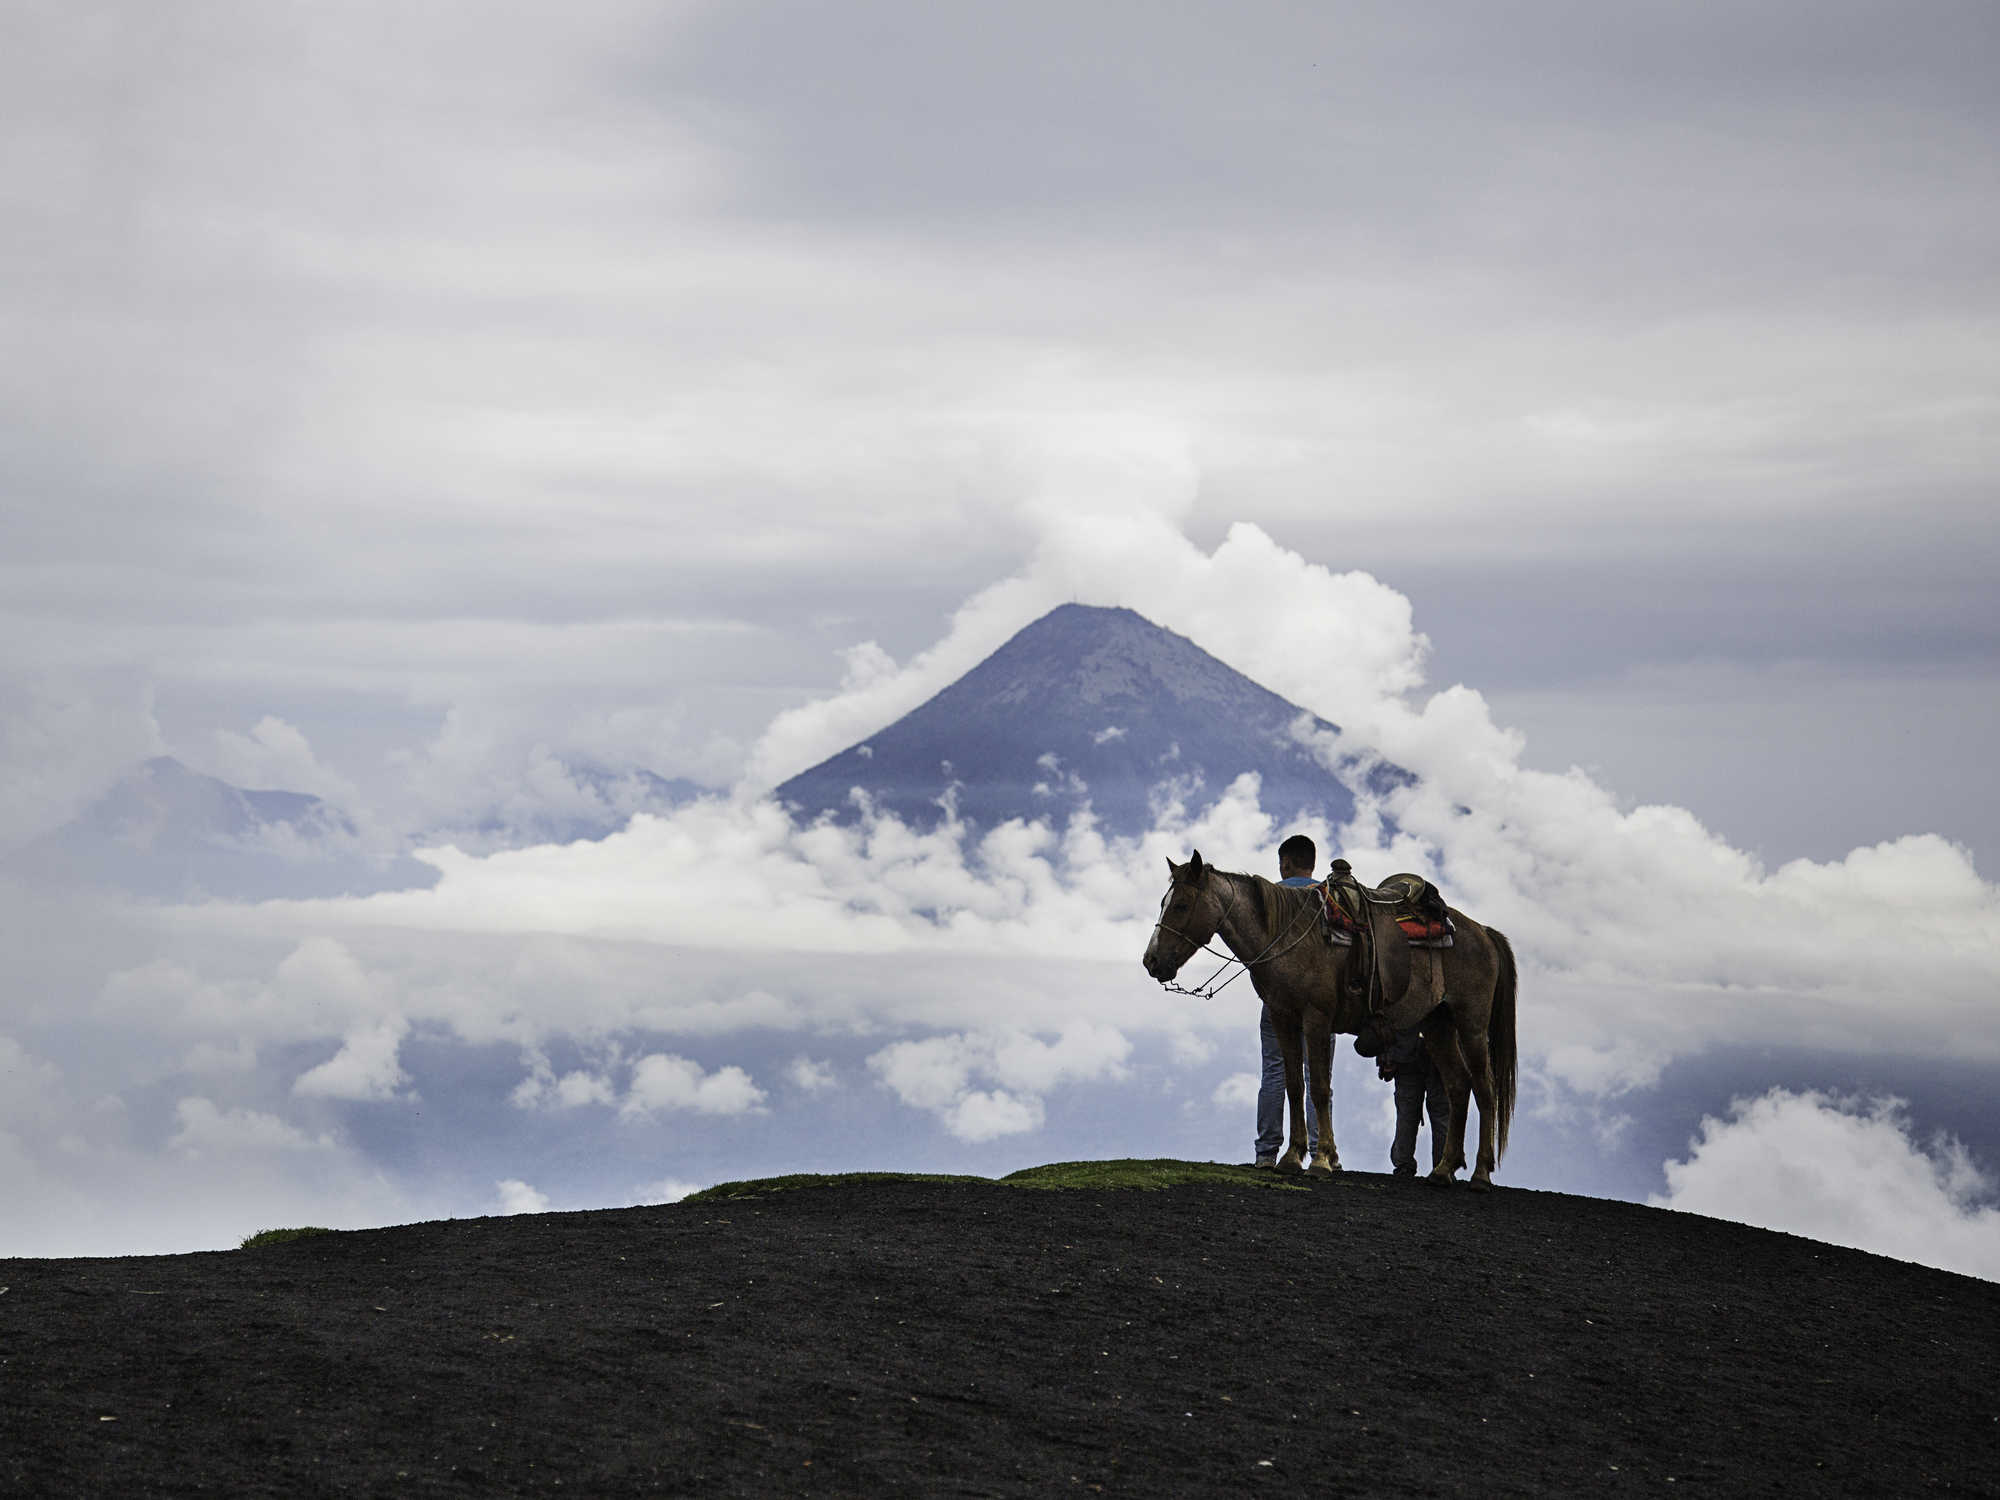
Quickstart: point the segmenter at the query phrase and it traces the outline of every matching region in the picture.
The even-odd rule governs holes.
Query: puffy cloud
[[[1902,1099],[1863,1100],[1776,1088],[1757,1098],[1735,1100],[1725,1121],[1705,1116],[1685,1158],[1664,1163],[1668,1190],[1650,1200],[1659,1206],[1725,1218],[2000,1281],[2000,1208],[1993,1205],[1995,1185],[1956,1138],[1940,1136],[1920,1146]]]
[[[838,1078],[831,1062],[816,1061],[803,1055],[794,1059],[786,1071],[786,1077],[793,1087],[805,1093],[816,1093],[838,1087]]]
[[[965,1092],[980,1051],[972,1039],[961,1034],[895,1043],[873,1054],[868,1060],[869,1069],[908,1106],[940,1112],[950,1109]]]
[[[602,1075],[580,1070],[572,1070],[557,1080],[554,1086],[555,1103],[561,1108],[574,1108],[588,1104],[610,1105],[616,1101],[615,1087]]]
[[[690,1195],[703,1189],[704,1185],[669,1177],[647,1184],[636,1189],[631,1199],[631,1206],[642,1206],[677,1203]]]
[[[547,1212],[550,1201],[546,1195],[521,1179],[503,1179],[495,1183],[497,1191],[497,1212],[502,1215],[533,1214]]]
[[[974,1090],[966,1093],[941,1114],[946,1128],[953,1136],[969,1143],[980,1143],[1008,1135],[1027,1133],[1040,1129],[1044,1122],[1044,1102],[1039,1096],[1015,1094],[1005,1090]]]
[[[1053,1043],[1021,1031],[965,1033],[894,1043],[869,1056],[868,1067],[904,1104],[936,1114],[950,1133],[970,1143],[1040,1129],[1045,1115],[1042,1096],[1059,1086],[1105,1077],[1121,1077],[1131,1049],[1129,1041],[1114,1027],[1079,1021],[1064,1028]],[[987,1089],[973,1088],[975,1078],[999,1086]]]
[[[533,1044],[525,1050],[531,1069],[510,1094],[510,1102],[515,1108],[561,1111],[592,1105],[612,1106],[617,1103],[618,1089],[612,1075],[624,1062],[621,1049],[614,1043],[595,1050],[602,1053],[601,1065],[594,1070],[587,1068],[572,1069],[558,1076],[544,1051]]]
[[[1213,1103],[1220,1108],[1232,1110],[1254,1109],[1261,1087],[1258,1075],[1246,1072],[1231,1075],[1218,1084],[1212,1094]]]
[[[286,1003],[319,1016],[342,1016],[371,1009],[375,1001],[375,988],[349,949],[335,938],[321,936],[306,938],[277,968],[274,976],[277,990]]]
[[[225,1108],[202,1096],[182,1099],[176,1107],[177,1130],[168,1142],[172,1150],[199,1157],[229,1157],[256,1153],[331,1150],[335,1143],[329,1135],[311,1136],[274,1116],[246,1108]]]
[[[707,1073],[696,1061],[672,1054],[653,1054],[640,1058],[633,1068],[631,1080],[620,1110],[626,1117],[642,1117],[660,1111],[691,1111],[699,1114],[728,1116],[761,1110],[767,1097],[742,1068],[730,1064]]]
[[[356,1101],[383,1100],[395,1097],[410,1080],[397,1059],[401,1043],[411,1029],[408,1021],[399,1015],[349,1031],[336,1056],[302,1074],[292,1086],[294,1095]]]
[[[324,799],[345,810],[357,809],[363,799],[354,784],[322,764],[302,731],[275,715],[264,715],[245,734],[221,728],[214,732],[215,774],[234,785],[254,789],[279,789],[308,793]]]

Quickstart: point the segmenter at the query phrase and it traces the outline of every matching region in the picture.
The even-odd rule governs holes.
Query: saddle
[[[1349,964],[1347,982],[1354,998],[1366,1006],[1368,1018],[1355,1046],[1366,1056],[1388,1045],[1394,1030],[1393,1016],[1410,1002],[1411,994],[1431,1002],[1417,1013],[1429,1021],[1445,998],[1443,958],[1431,958],[1421,967],[1427,975],[1423,991],[1413,991],[1412,949],[1444,950],[1453,946],[1453,931],[1447,907],[1435,886],[1417,874],[1390,875],[1379,887],[1366,887],[1355,878],[1347,861],[1336,859],[1324,884],[1328,941],[1355,947],[1355,960]]]
[[[1432,883],[1413,873],[1392,874],[1378,887],[1367,887],[1354,878],[1346,860],[1335,860],[1324,886],[1327,927],[1332,940],[1346,946],[1369,924],[1369,908],[1387,908],[1386,915],[1396,923],[1411,947],[1441,949],[1453,946],[1453,928],[1442,896]]]

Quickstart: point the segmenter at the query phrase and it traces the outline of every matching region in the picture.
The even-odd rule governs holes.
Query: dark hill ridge
[[[1629,1204],[1505,1189],[1480,1197],[1351,1173],[1289,1192],[1217,1186],[1036,1192],[984,1183],[864,1182],[646,1209],[436,1223],[314,1238],[247,1252],[114,1260],[0,1261],[0,1491],[22,1494],[1042,1494],[1073,1489],[1119,1494],[1813,1494],[2000,1493],[2000,1286],[1768,1232]]]
[[[918,827],[933,828],[941,816],[938,799],[952,786],[959,814],[983,830],[1014,817],[1064,819],[1087,800],[1108,832],[1129,836],[1153,827],[1161,798],[1177,796],[1192,815],[1205,811],[1244,770],[1261,774],[1263,807],[1282,821],[1310,811],[1336,826],[1353,817],[1353,793],[1293,738],[1292,727],[1303,717],[1324,732],[1336,729],[1131,610],[1072,605],[1061,606],[1023,629],[973,670],[879,733],[779,785],[776,795],[807,820],[827,813],[844,822],[858,816],[849,793],[859,787],[881,808]],[[1373,773],[1381,790],[1408,775],[1379,765]]]

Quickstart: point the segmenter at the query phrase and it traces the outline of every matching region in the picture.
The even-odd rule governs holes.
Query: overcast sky
[[[1820,995],[1837,903],[1919,889],[1943,903],[1919,1054],[1992,1021],[2000,802],[1989,772],[2000,701],[2000,15],[1988,4],[1471,5],[138,4],[10,0],[0,12],[0,806],[0,843],[52,829],[143,756],[164,751],[241,784],[319,791],[391,835],[450,826],[535,797],[550,755],[752,789],[850,741],[1064,597],[1137,607],[1314,710],[1363,727],[1446,785],[1480,785],[1473,746],[1549,780],[1484,787],[1517,813],[1588,831],[1539,860],[1648,838],[1644,882],[1694,863],[1734,873],[1692,901],[1724,923],[1739,886],[1785,908],[1783,958],[1742,948],[1758,982]],[[481,1131],[569,1100],[631,1123],[684,1096],[693,1118],[784,1118],[784,1098],[894,1097],[961,1145],[1032,1098],[1056,1132],[1064,1083],[1238,1070],[1199,1023],[1137,1021],[1109,977],[1089,1020],[1037,1013],[1047,1057],[998,1050],[967,1012],[843,1012],[853,1056],[791,1040],[797,1002],[772,975],[732,1023],[760,1029],[754,1049],[696,1060],[656,1010],[609,999],[594,1042],[542,1019],[482,1028],[440,996],[471,974],[548,974],[476,907],[581,944],[693,942],[682,926],[618,917],[622,889],[660,877],[639,843],[546,881],[526,854],[462,868],[374,930],[380,908],[182,930],[49,913],[34,963],[82,999],[64,1022],[13,993],[0,1035],[55,1117],[121,1099],[190,1163],[225,1139],[352,1166],[357,1217],[428,1205],[360,1117],[304,1118],[319,1099],[390,1111],[400,1091],[498,1100]],[[1716,1141],[1676,1191],[1701,1199],[1745,1138],[1810,1142],[1826,1117],[1973,1200],[1925,1143],[1945,1114],[1815,1104],[1857,1078],[1804,1072],[1736,1115],[1721,1095],[1671,1117],[1684,1144],[1708,1113]],[[1694,1043],[1648,1019],[1644,1046],[1583,1034],[1589,1058],[1537,1054],[1588,1130],[1609,1089],[1670,1084]],[[1108,962],[1156,899],[1137,853],[1075,913],[993,911],[1081,963]],[[165,994],[212,1023],[175,1037],[202,1086],[118,1071],[89,1025]],[[1647,934],[1611,965],[1627,1020],[1709,977],[1659,959]],[[1542,922],[1499,835],[1461,856],[1519,928]],[[1820,1012],[1795,997],[1734,1042],[1807,1045]],[[547,1065],[489,1087],[464,1049],[526,1045]],[[412,1085],[409,1058],[449,1032],[454,1082]],[[846,891],[825,850],[787,850],[779,870]],[[1544,926],[1550,996],[1590,968]],[[687,835],[716,858],[777,847],[739,829]],[[4,1136],[47,1184],[59,1131]],[[1856,1055],[1900,1043],[1842,1010]],[[1008,1136],[1036,1160],[1090,1134]],[[490,1177],[549,1194],[496,1156]],[[858,1114],[855,1154],[887,1149]]]

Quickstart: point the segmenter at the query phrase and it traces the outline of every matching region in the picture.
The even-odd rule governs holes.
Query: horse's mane
[[[1249,873],[1215,870],[1217,874],[1237,883],[1240,890],[1245,883],[1257,901],[1260,917],[1268,934],[1277,934],[1289,930],[1307,905],[1317,906],[1323,899],[1320,887],[1285,886],[1261,876]]]

